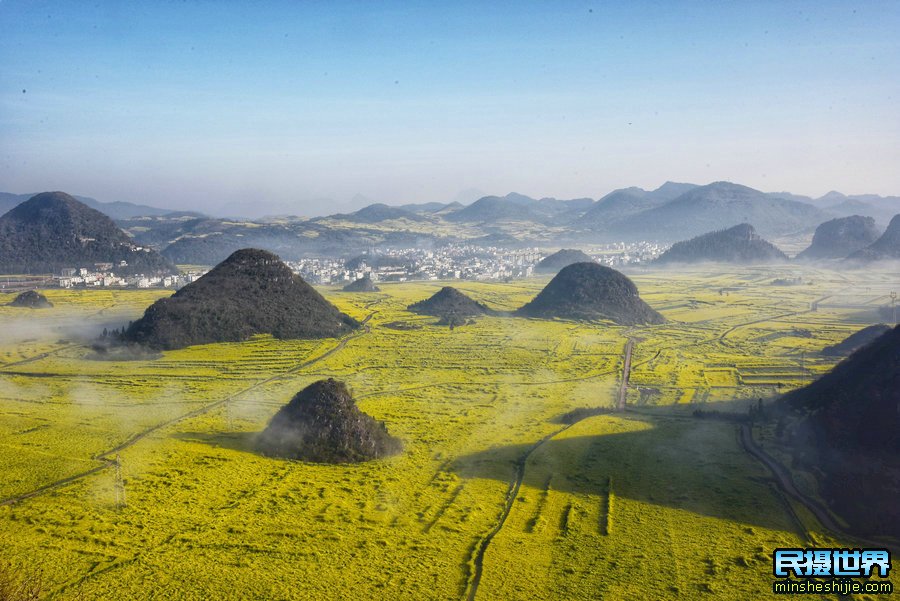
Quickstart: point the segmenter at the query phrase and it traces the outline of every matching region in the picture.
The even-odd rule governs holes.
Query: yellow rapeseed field
[[[842,290],[871,288],[897,274],[843,273],[801,267],[708,268],[632,274],[643,298],[669,320],[665,325],[636,327],[491,316],[452,330],[405,307],[434,293],[447,282],[380,284],[382,292],[353,294],[327,287],[321,292],[344,312],[369,323],[332,354],[339,340],[287,341],[260,336],[243,343],[213,344],[166,352],[159,359],[123,362],[93,361],[85,339],[126,324],[166,291],[47,290],[52,310],[0,308],[0,546],[5,560],[41,573],[46,599],[671,599],[748,599],[765,597],[771,589],[771,553],[776,547],[836,543],[811,516],[779,492],[766,469],[742,450],[733,422],[692,418],[695,407],[745,414],[749,405],[810,381],[835,364],[816,353],[875,319],[864,310],[814,302]],[[404,443],[404,452],[386,460],[356,465],[321,465],[267,458],[254,453],[253,440],[274,413],[304,386],[326,376],[346,381],[362,410],[383,421]],[[478,301],[505,312],[524,304],[547,282],[547,278],[505,283],[452,283]],[[578,408],[614,408],[622,377],[624,348],[630,338],[635,346],[626,393],[627,411],[593,415],[571,424],[563,415]],[[771,281],[803,273],[804,285],[775,287]]]

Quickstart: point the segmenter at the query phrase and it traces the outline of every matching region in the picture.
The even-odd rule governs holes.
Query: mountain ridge
[[[71,196],[88,206],[105,214],[114,220],[148,216],[160,216],[179,212],[179,211],[123,201],[115,201],[103,202],[91,197],[76,195]],[[16,206],[28,200],[39,193],[19,194],[4,192],[0,192],[0,215],[4,214]]]
[[[668,202],[624,219],[618,223],[617,230],[633,237],[664,239],[681,239],[731,227],[736,223],[753,223],[762,236],[793,234],[812,229],[830,217],[827,213],[811,205],[792,200],[776,198],[758,190],[729,182],[714,182],[690,190]]]

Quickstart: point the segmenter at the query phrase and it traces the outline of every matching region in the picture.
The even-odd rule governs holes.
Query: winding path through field
[[[115,455],[137,443],[151,434],[181,421],[202,415],[225,404],[250,391],[294,373],[319,362],[333,355],[343,349],[349,341],[360,337],[370,332],[370,327],[367,322],[374,316],[374,311],[362,321],[363,329],[343,338],[332,348],[324,353],[236,392],[224,398],[194,410],[148,428],[135,434],[119,445],[95,455],[93,459],[103,463],[90,469],[56,481],[46,484],[27,492],[0,500],[0,506],[10,505],[77,481],[103,470],[116,465]]]
[[[61,340],[59,345],[52,349],[20,360],[2,364],[0,364],[0,369],[22,365],[43,359],[56,354],[62,351],[75,347],[82,346],[81,344],[68,342]],[[115,304],[104,306],[96,312],[89,315],[86,319],[98,316],[103,315],[106,310],[115,307]],[[16,376],[21,374],[12,374]],[[6,372],[0,372],[1,373],[8,373]]]
[[[721,342],[727,344],[725,341],[728,335],[741,328],[748,326],[798,315],[816,312],[819,304],[826,299],[844,292],[853,287],[846,287],[811,301],[808,308],[804,310],[793,311],[753,320],[737,324],[722,332],[717,338]]]
[[[804,505],[819,521],[825,527],[835,532],[842,532],[841,528],[835,522],[830,514],[817,502],[803,495],[796,487],[791,476],[783,466],[759,447],[753,439],[752,432],[749,425],[743,423],[740,427],[740,438],[742,446],[747,452],[766,466],[775,477],[780,488],[792,498]]]
[[[5,368],[18,366],[40,360],[65,350],[80,345],[74,344],[66,344],[53,349],[24,359],[0,365],[0,369],[6,370]],[[5,373],[9,373],[12,375],[20,375],[16,372],[8,372],[2,371],[0,374]]]
[[[634,338],[629,338],[626,343],[624,350],[624,358],[623,371],[617,398],[617,410],[621,412],[625,410],[627,392],[630,375],[632,354],[634,343]]]
[[[801,504],[815,516],[822,526],[836,534],[850,537],[875,547],[881,548],[886,546],[896,553],[900,551],[896,546],[889,545],[883,541],[874,541],[857,537],[838,524],[827,510],[816,500],[808,497],[798,490],[790,474],[786,468],[757,445],[753,438],[750,426],[743,423],[740,427],[740,439],[744,450],[765,465],[773,474],[779,487],[789,496]]]
[[[748,326],[798,315],[813,311],[810,309],[807,310],[793,311],[765,317],[744,322],[735,325],[722,332],[718,337],[721,342],[725,343],[727,336],[737,330]]]
[[[516,460],[514,478],[510,483],[502,510],[495,525],[474,547],[470,562],[473,569],[467,584],[465,596],[466,601],[474,601],[483,575],[484,559],[490,543],[503,527],[511,511],[518,494],[525,475],[525,467],[530,457],[544,444],[583,420],[594,415],[587,414],[540,439]],[[620,412],[625,410],[625,394],[630,373],[632,351],[635,339],[629,338],[623,350],[623,364],[622,383],[619,390],[617,407]]]
[[[547,435],[529,448],[515,463],[515,475],[508,488],[504,505],[497,522],[491,530],[474,547],[471,562],[474,569],[468,582],[465,598],[469,601],[474,601],[482,578],[484,558],[492,539],[499,533],[510,513],[524,478],[526,464],[531,455],[545,443],[576,424],[579,420],[560,428],[554,432]]]

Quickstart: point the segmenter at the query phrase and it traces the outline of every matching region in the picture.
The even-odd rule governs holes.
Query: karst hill
[[[51,308],[53,305],[46,297],[35,290],[28,290],[17,295],[15,299],[9,303],[9,306],[37,309],[42,308]]]
[[[880,232],[873,218],[856,215],[834,219],[820,224],[816,229],[811,243],[809,247],[797,255],[796,259],[803,260],[830,259],[838,259],[843,258],[868,246],[878,239]]]
[[[677,242],[655,261],[658,264],[710,262],[733,263],[762,263],[787,261],[787,256],[773,245],[759,236],[751,224],[743,223],[727,229],[707,233],[685,241]]]
[[[535,273],[548,274],[555,274],[565,267],[574,263],[585,262],[591,262],[594,260],[582,251],[577,249],[562,249],[541,260],[535,267]]]
[[[408,310],[420,314],[436,316],[444,318],[451,317],[470,317],[494,313],[491,309],[482,303],[475,301],[455,288],[447,286],[442,289],[429,298],[415,303],[409,306]]]
[[[381,290],[379,288],[369,276],[364,276],[344,286],[342,290],[348,292],[377,292]]]
[[[665,319],[642,300],[635,285],[628,277],[613,269],[596,263],[575,263],[561,270],[534,299],[516,312],[519,316],[546,318],[558,318],[593,321],[608,320],[624,325],[651,324],[663,323]]]
[[[900,462],[900,349],[900,327],[894,327],[854,352],[821,378],[784,396],[781,402],[798,417],[784,436],[798,448],[798,462],[823,474],[822,495],[858,532],[900,536]]]
[[[56,191],[37,194],[0,217],[0,273],[57,273],[63,268],[93,267],[97,264],[109,263],[112,271],[120,274],[177,274],[176,267],[154,250],[138,245],[107,216],[77,200],[68,194]]]
[[[864,248],[848,256],[850,260],[862,261],[866,262],[870,261],[893,260],[900,259],[900,213],[893,217],[884,233],[876,240]]]
[[[325,463],[351,463],[377,459],[398,453],[402,448],[401,441],[388,434],[385,424],[360,411],[345,384],[333,379],[319,380],[303,389],[286,405],[280,409],[257,439],[257,448],[264,454],[283,458]]]
[[[149,307],[142,318],[132,324],[125,332],[124,340],[164,350],[205,343],[243,341],[256,334],[270,334],[281,339],[338,337],[351,331],[361,324],[339,311],[275,255],[264,250],[244,249],[234,253],[198,280],[182,288],[171,297],[159,300]]]

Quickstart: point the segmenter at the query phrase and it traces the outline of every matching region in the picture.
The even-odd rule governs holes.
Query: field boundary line
[[[634,338],[628,338],[624,350],[624,358],[622,376],[617,396],[617,410],[621,412],[625,410],[626,399],[630,374],[632,354],[634,343]]]
[[[0,499],[0,506],[8,505],[37,496],[49,491],[72,483],[115,465],[115,460],[110,457],[132,446],[151,434],[181,421],[202,415],[225,404],[250,391],[294,373],[323,360],[342,350],[347,343],[370,332],[370,327],[366,324],[376,312],[372,312],[362,321],[363,329],[343,338],[331,349],[316,357],[305,361],[285,371],[269,377],[217,401],[153,426],[133,435],[124,442],[112,448],[94,455],[91,459],[104,463],[91,469],[41,486],[30,491],[4,499]]]
[[[535,443],[517,459],[514,465],[514,478],[509,484],[503,507],[497,521],[490,531],[474,545],[472,554],[467,564],[470,570],[467,580],[464,598],[468,601],[475,601],[478,590],[483,574],[484,557],[493,538],[500,532],[513,508],[514,502],[518,495],[521,485],[524,480],[526,466],[529,459],[542,445],[584,420],[595,415],[585,415],[585,416],[551,433],[546,435]],[[631,351],[627,343],[623,352],[627,354]],[[630,360],[625,359],[626,371],[630,366]],[[629,338],[629,343],[633,339]],[[627,372],[623,375],[628,376]]]

